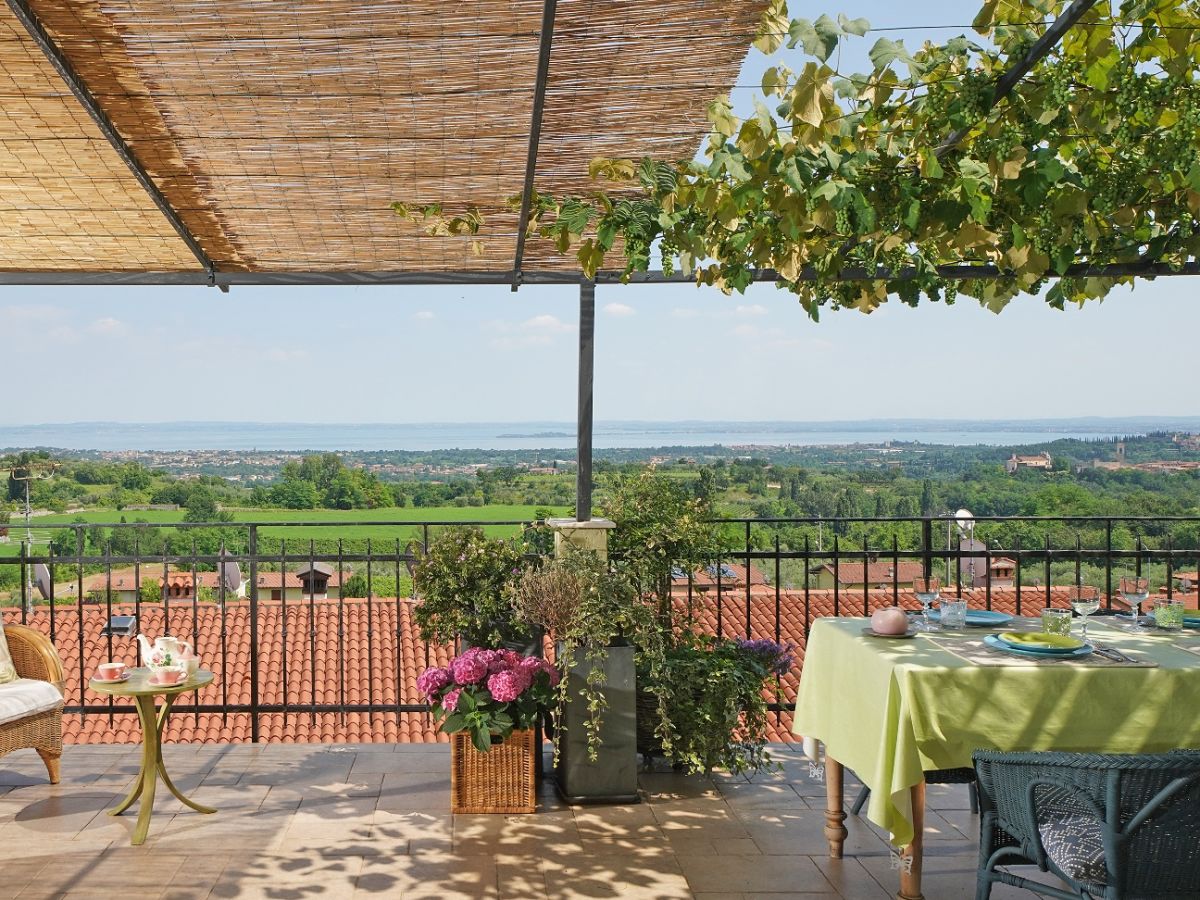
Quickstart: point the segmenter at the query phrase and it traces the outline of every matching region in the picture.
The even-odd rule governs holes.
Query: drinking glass
[[[948,600],[940,602],[941,626],[945,629],[962,629],[966,627],[967,604],[966,600]]]
[[[1042,633],[1054,635],[1069,636],[1071,624],[1071,610],[1055,608],[1042,608],[1041,615]]]
[[[1100,604],[1098,588],[1084,585],[1069,589],[1068,598],[1072,608],[1076,614],[1082,618],[1081,639],[1087,643],[1087,633],[1088,617],[1099,609]]]
[[[926,631],[940,631],[942,627],[931,619],[929,614],[932,606],[940,597],[940,579],[934,576],[916,578],[913,582],[913,589],[923,608],[923,615],[919,629]]]
[[[1119,589],[1125,601],[1132,608],[1129,617],[1121,616],[1136,625],[1140,623],[1141,615],[1141,604],[1149,597],[1149,580],[1145,578],[1126,576],[1120,579]]]
[[[1184,607],[1182,601],[1174,598],[1161,598],[1154,601],[1154,616],[1157,627],[1161,629],[1172,630],[1182,630],[1184,619]]]

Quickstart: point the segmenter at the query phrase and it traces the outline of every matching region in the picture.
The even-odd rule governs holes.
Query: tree
[[[997,80],[1024,59],[1044,28],[1044,17],[1065,4],[1009,0],[986,0],[973,22],[981,41],[959,35],[909,51],[902,41],[880,36],[870,50],[872,72],[839,71],[839,43],[870,31],[866,19],[788,19],[786,0],[770,0],[754,45],[765,53],[800,45],[806,56],[798,72],[779,64],[765,70],[751,116],[739,120],[727,96],[716,97],[707,110],[712,131],[699,160],[597,159],[589,167],[598,189],[588,197],[535,197],[530,228],[563,252],[573,248],[583,274],[592,278],[611,252],[625,257],[625,274],[647,270],[653,260],[728,292],[745,290],[758,271],[769,270],[815,320],[822,305],[871,312],[893,295],[909,305],[967,294],[997,312],[1019,293],[1040,294],[1055,308],[1096,298],[1142,274],[1200,263],[1200,7],[1175,0],[1123,0],[1118,7],[1099,2],[1005,94],[997,91]],[[396,210],[437,234],[479,229],[477,214],[441,221],[441,212],[400,207]]]
[[[188,494],[183,521],[191,523],[205,523],[228,522],[232,521],[233,517],[231,513],[219,509],[216,497],[211,488],[204,486],[197,486]]]
[[[293,478],[282,481],[272,486],[269,492],[269,501],[275,505],[291,509],[313,509],[319,505],[321,499],[316,486],[309,481]]]

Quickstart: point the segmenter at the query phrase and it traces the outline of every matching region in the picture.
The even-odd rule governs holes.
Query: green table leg
[[[114,816],[122,814],[141,796],[141,802],[137,822],[131,842],[136,846],[144,843],[148,833],[157,779],[160,777],[173,795],[188,807],[205,814],[216,813],[215,809],[200,805],[183,796],[170,779],[166,771],[161,752],[162,736],[173,700],[172,696],[165,697],[162,709],[156,712],[153,695],[135,697],[139,719],[143,733],[142,758],[138,777],[132,789],[119,805],[108,813]]]

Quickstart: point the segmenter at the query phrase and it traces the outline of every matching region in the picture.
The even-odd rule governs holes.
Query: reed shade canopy
[[[544,7],[542,0],[296,0],[8,0],[0,8],[0,201],[0,272],[201,272],[205,255],[217,272],[507,272],[513,270],[519,214],[505,204],[525,187]],[[708,130],[704,106],[732,86],[766,4],[764,0],[674,0],[637,4],[615,0],[557,0],[533,187],[539,193],[564,196],[589,190],[588,163],[595,157],[690,159]],[[17,13],[34,17],[202,253],[194,253],[48,58]],[[448,211],[477,207],[488,223],[481,256],[471,251],[471,237],[430,237],[388,208],[397,199],[410,204],[445,203]],[[538,240],[527,245],[522,266],[532,270],[571,270],[577,263]]]

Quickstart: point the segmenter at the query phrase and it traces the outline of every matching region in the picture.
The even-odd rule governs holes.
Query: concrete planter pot
[[[603,690],[607,703],[602,719],[597,761],[589,760],[585,724],[587,709],[581,692],[593,664],[582,659],[567,668],[568,695],[571,700],[564,705],[561,715],[565,730],[560,739],[560,757],[556,772],[557,789],[562,799],[571,804],[623,804],[639,802],[637,787],[638,763],[636,743],[636,725],[634,648],[630,646],[609,647],[607,657],[602,664],[606,676]]]

